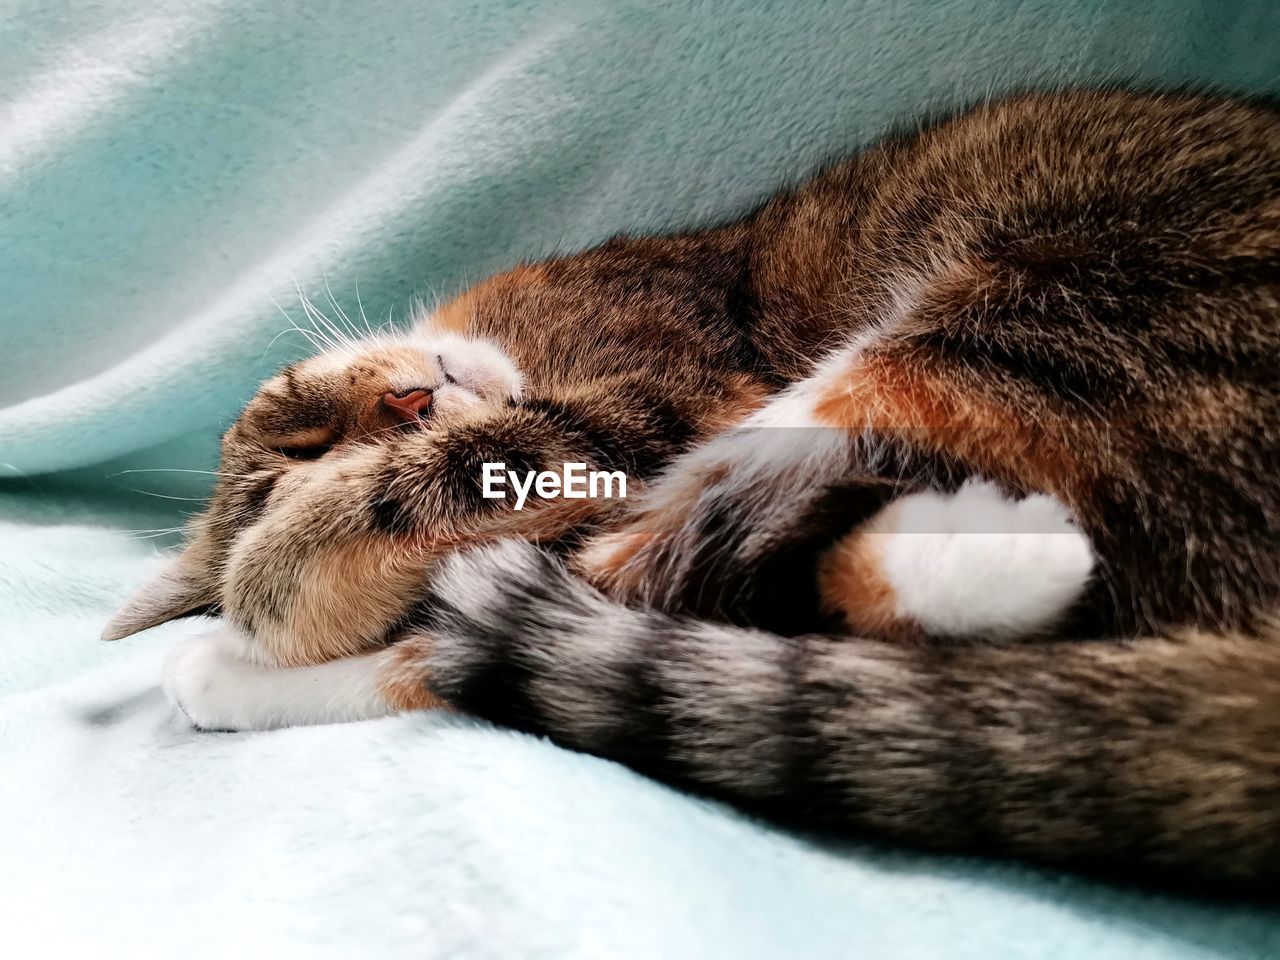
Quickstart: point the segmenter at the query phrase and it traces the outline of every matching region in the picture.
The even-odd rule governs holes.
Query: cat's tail
[[[1170,879],[1261,888],[1280,878],[1280,643],[1238,636],[1188,635],[1127,642],[1032,642],[1002,645],[897,643],[826,635],[794,638],[632,608],[612,602],[533,546],[513,541],[452,558],[435,582],[428,628],[435,637],[426,666],[434,691],[462,710],[625,763],[651,775],[806,825],[873,832],[936,848],[1007,853],[1055,863],[1159,873]]]

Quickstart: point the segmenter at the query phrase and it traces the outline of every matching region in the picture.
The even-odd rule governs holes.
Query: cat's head
[[[190,522],[187,546],[160,574],[134,594],[104,629],[104,639],[118,639],[180,617],[216,610],[221,594],[224,562],[237,539],[252,527],[287,480],[314,469],[318,462],[342,456],[355,445],[383,443],[396,433],[455,418],[483,405],[507,403],[521,394],[521,374],[504,352],[491,342],[433,328],[430,317],[409,332],[379,335],[337,347],[291,366],[266,381],[223,437],[218,479],[206,508]]]

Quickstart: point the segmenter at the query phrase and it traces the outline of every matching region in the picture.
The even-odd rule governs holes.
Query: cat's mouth
[[[430,388],[414,388],[400,393],[388,392],[383,395],[381,402],[384,408],[404,424],[416,424],[426,420],[430,417],[434,400],[434,390]]]

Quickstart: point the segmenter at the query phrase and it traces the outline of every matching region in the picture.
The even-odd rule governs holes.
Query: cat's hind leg
[[[1065,507],[1053,497],[1037,494],[1021,499],[1007,497],[992,483],[968,482],[952,494],[926,490],[901,497],[838,543],[822,559],[819,578],[821,599],[827,611],[839,615],[852,630],[869,635],[919,635],[1014,640],[1046,634],[1063,620],[1084,593],[1093,571],[1094,555],[1089,539],[1076,527]]]
[[[784,633],[809,632],[827,626],[802,619],[805,610],[819,606],[813,581],[819,557],[836,540],[899,497],[923,490],[955,491],[966,478],[981,476],[997,479],[1005,489],[1045,491],[1071,503],[1081,470],[1057,423],[1029,416],[1011,401],[999,402],[962,371],[927,364],[900,342],[890,340],[855,344],[831,356],[807,379],[789,387],[741,424],[677,460],[664,476],[646,492],[629,526],[589,544],[577,559],[578,570],[615,597],[638,600],[668,610],[751,624]]]

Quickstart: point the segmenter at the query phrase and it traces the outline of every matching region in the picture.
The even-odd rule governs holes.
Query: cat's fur
[[[491,279],[435,313],[424,336],[486,338],[511,358],[511,376],[454,385],[470,398],[420,428],[386,420],[381,394],[443,384],[435,342],[373,344],[357,358],[313,360],[269,383],[224,440],[224,477],[184,556],[108,628],[113,636],[213,605],[231,627],[174,655],[168,688],[201,725],[264,726],[448,703],[784,817],[886,833],[923,843],[1265,886],[1280,876],[1280,486],[1276,480],[1280,360],[1280,115],[1268,107],[1210,98],[1081,92],[1012,98],[870,149],[729,225],[667,237],[628,238]],[[656,480],[637,506],[558,500],[522,516],[479,496],[479,464],[488,459],[528,469],[578,460]],[[986,490],[995,534],[1022,531],[1042,544],[1012,568],[937,549],[975,489]],[[509,543],[458,556],[456,548],[511,533],[556,544],[603,594],[535,547]],[[1016,502],[1034,492],[1065,504],[1088,543],[1054,511]],[[996,641],[1057,627],[1052,639]],[[260,706],[274,682],[280,706]]]

